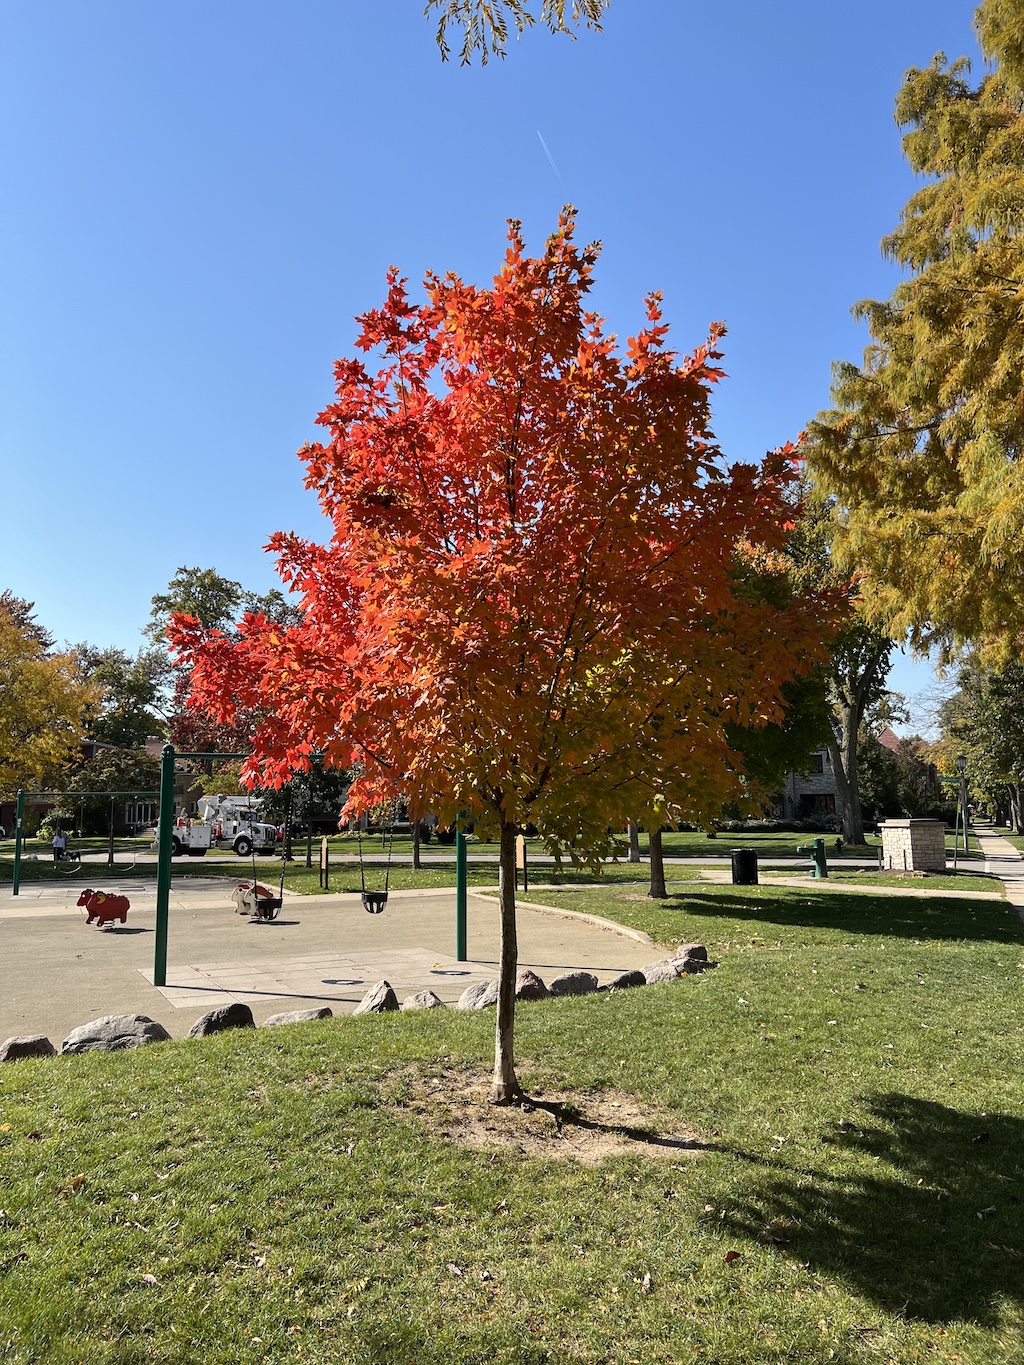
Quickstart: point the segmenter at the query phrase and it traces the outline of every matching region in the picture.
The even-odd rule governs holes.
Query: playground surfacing
[[[230,881],[211,879],[171,888],[166,986],[153,987],[155,891],[128,878],[103,888],[126,894],[132,903],[126,926],[102,930],[85,925],[85,912],[76,906],[82,884],[31,884],[15,899],[7,889],[0,898],[0,1038],[43,1032],[58,1046],[72,1028],[105,1014],[142,1013],[160,1021],[173,1036],[185,1036],[201,1013],[238,1000],[250,1005],[257,1023],[273,1014],[328,1005],[336,1015],[351,1014],[370,986],[382,978],[389,980],[400,998],[428,988],[451,1006],[468,985],[497,975],[498,917],[496,900],[471,893],[468,904],[468,962],[455,960],[455,892],[394,891],[383,915],[367,915],[356,895],[287,896],[277,921],[253,924],[233,910]],[[660,956],[659,950],[630,933],[523,904],[519,908],[520,961],[547,980],[567,970],[587,969],[603,981],[620,972],[646,965]]]

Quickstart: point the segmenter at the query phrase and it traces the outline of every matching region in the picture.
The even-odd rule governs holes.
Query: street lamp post
[[[957,851],[961,817],[963,821],[964,849],[966,855],[968,848],[967,817],[967,791],[965,774],[967,765],[967,759],[965,755],[961,754],[956,757],[956,767],[960,778],[958,790],[958,807],[956,819],[954,843],[954,870],[957,865]]]

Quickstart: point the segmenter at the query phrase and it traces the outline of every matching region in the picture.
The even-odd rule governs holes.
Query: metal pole
[[[969,825],[968,794],[966,778],[964,775],[961,779],[961,803],[963,830],[964,847],[965,859],[969,850]]]
[[[20,886],[21,858],[23,835],[24,791],[20,788],[17,793],[15,843],[15,853],[13,875],[13,895],[18,897]]]
[[[467,937],[467,856],[466,837],[462,827],[463,817],[461,813],[456,822],[456,957],[459,962],[468,960]]]
[[[162,748],[158,828],[158,851],[155,948],[154,959],[154,986],[166,985],[166,973],[169,897],[171,877],[172,830],[174,815],[174,765],[175,753],[173,745],[167,744]]]

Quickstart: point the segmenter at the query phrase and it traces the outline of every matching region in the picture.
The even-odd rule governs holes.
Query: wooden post
[[[329,846],[328,839],[325,835],[321,840],[319,871],[319,883],[320,889],[329,891]]]
[[[520,834],[516,838],[516,881],[518,886],[518,873],[521,869],[523,876],[523,894],[528,893],[528,871],[526,841],[524,835]]]

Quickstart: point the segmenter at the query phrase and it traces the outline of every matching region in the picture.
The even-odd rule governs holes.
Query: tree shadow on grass
[[[728,1212],[726,1223],[733,1231],[777,1247],[780,1252],[851,1286],[884,1310],[936,1324],[969,1319],[988,1326],[998,1323],[1000,1300],[1024,1303],[1024,1120],[1007,1114],[974,1115],[901,1093],[878,1095],[865,1101],[866,1118],[852,1122],[839,1121],[821,1136],[822,1149],[833,1156],[816,1171],[774,1171]]]
[[[744,919],[769,926],[836,929],[851,934],[874,934],[918,940],[961,940],[1024,944],[1024,925],[1013,906],[1002,900],[886,896],[884,892],[867,894],[835,893],[799,888],[768,888],[752,887],[746,890],[729,889],[723,893],[692,891],[658,903],[662,909],[678,909],[696,917]],[[764,889],[776,893],[765,897]]]

